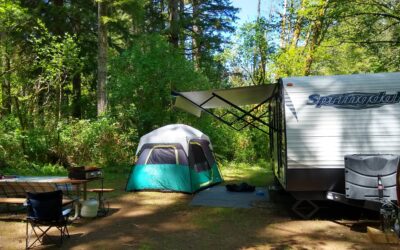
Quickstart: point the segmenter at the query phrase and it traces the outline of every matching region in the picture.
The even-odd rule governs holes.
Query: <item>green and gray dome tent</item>
[[[180,124],[172,124],[157,129],[141,137],[136,153],[137,161],[131,172],[127,182],[126,191],[154,190],[167,191],[172,191],[188,193],[192,193],[223,181],[212,152],[212,146],[208,136],[196,129],[186,125]]]

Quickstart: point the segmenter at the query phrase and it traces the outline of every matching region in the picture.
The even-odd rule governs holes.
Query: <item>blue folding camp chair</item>
[[[64,237],[69,237],[69,233],[67,228],[68,216],[72,209],[67,209],[63,210],[62,203],[63,193],[60,189],[56,191],[39,193],[27,193],[27,207],[26,232],[26,249],[30,248],[37,242],[43,243],[43,237],[46,236],[48,231],[53,227],[57,228],[61,232],[60,243],[62,243]],[[30,239],[32,235],[32,231],[37,238],[30,244]],[[31,229],[29,231],[29,224]]]

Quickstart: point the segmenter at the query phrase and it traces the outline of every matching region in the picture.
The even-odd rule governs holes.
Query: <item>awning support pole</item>
[[[237,131],[240,131],[231,125],[229,123],[213,113],[206,109],[201,106],[200,106],[191,100],[182,95],[178,92],[174,92],[172,93],[176,96],[179,96],[183,98],[188,101],[194,105],[198,107],[203,111],[211,115],[220,121],[229,126]]]
[[[271,128],[271,125],[262,120],[245,110],[236,105],[222,97],[214,93],[212,93],[212,95],[225,102],[231,106],[244,113],[243,117],[247,116],[246,115],[250,116],[254,120],[259,122]],[[262,103],[261,104],[265,103],[269,98]]]

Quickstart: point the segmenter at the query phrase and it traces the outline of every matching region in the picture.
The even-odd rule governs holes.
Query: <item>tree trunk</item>
[[[328,7],[329,1],[330,0],[326,0],[324,4],[319,11],[317,19],[316,19],[312,25],[311,32],[311,38],[309,46],[309,51],[307,56],[306,59],[304,71],[304,75],[307,76],[311,74],[311,71],[312,65],[314,61],[314,55],[315,51],[322,41],[321,37],[323,37],[323,27],[325,16],[326,11]]]
[[[107,82],[107,51],[108,47],[107,36],[107,29],[105,21],[104,23],[104,18],[107,14],[107,1],[99,1],[98,4],[98,66],[97,99],[97,115],[100,116],[106,112],[107,106],[107,94],[106,90]]]
[[[10,56],[8,55],[5,44],[4,46],[1,54],[2,58],[1,58],[3,66],[3,70],[2,74],[3,74],[1,83],[2,93],[2,107],[1,114],[4,116],[11,114],[11,63]],[[0,42],[0,46],[2,46],[1,44]]]
[[[66,72],[63,72],[60,77],[59,89],[58,98],[58,112],[56,116],[57,120],[57,121],[63,117],[68,114],[69,97],[70,93],[65,87],[68,81]],[[63,11],[64,4],[64,0],[54,0],[54,5],[57,6],[57,10],[55,17],[55,34],[63,38],[65,33],[64,32],[64,27],[65,19]]]
[[[179,35],[179,42],[180,46],[184,51],[185,49],[185,43],[186,39],[185,32],[186,25],[185,24],[185,1],[183,0],[179,0],[179,28],[180,26]]]
[[[20,107],[18,98],[16,97],[12,98],[14,99],[15,107],[15,111],[17,115],[18,119],[19,120],[21,129],[24,130],[27,128],[27,124],[25,120]]]
[[[266,33],[264,30],[259,31],[262,32],[261,37],[261,41],[259,41],[258,49],[259,49],[260,56],[259,75],[258,84],[264,84],[266,72],[267,58],[267,47],[268,49]]]
[[[72,82],[72,117],[80,119],[82,117],[81,96],[81,82],[82,84],[81,73],[82,69],[79,69],[79,72],[76,72],[73,77]],[[75,14],[74,17],[75,22],[73,24],[73,30],[75,34],[81,34],[81,18],[79,14]],[[76,4],[77,6],[79,5],[79,1],[77,0],[73,0],[75,1],[71,1],[71,4]]]
[[[193,10],[193,28],[192,33],[193,31],[192,38],[192,53],[194,65],[195,65],[195,69],[200,69],[201,59],[201,29],[199,25],[200,5],[200,0],[192,0]]]
[[[287,0],[284,0],[283,10],[282,17],[281,26],[280,43],[279,42],[280,48],[284,48],[286,44],[285,43],[286,36],[287,32],[286,28],[287,14]]]
[[[64,4],[64,0],[54,0],[54,6],[57,6],[57,11],[55,15],[54,16],[54,25],[55,23],[54,30],[56,35],[63,36],[63,25],[65,22],[65,21],[62,15],[62,9]]]
[[[39,91],[38,90],[37,97],[37,113],[40,125],[43,126],[45,125],[45,110],[44,106],[45,98],[46,98],[45,96],[46,94],[44,89]]]
[[[261,22],[261,0],[258,0],[257,16],[256,37],[256,44],[257,42],[256,49],[256,53],[255,57],[259,56],[260,60],[260,61],[255,69],[257,73],[255,78],[253,79],[256,79],[256,84],[263,84],[264,82],[266,72],[267,56],[267,41],[266,32],[264,29],[264,27]]]
[[[75,119],[76,118],[80,119],[82,114],[81,107],[81,75],[82,74],[78,73],[74,75],[73,80],[73,90],[72,109],[72,115]]]
[[[178,48],[179,44],[179,10],[178,8],[179,4],[179,0],[169,0],[168,4],[169,12],[169,40],[170,44],[174,46],[176,48]]]
[[[300,36],[303,23],[303,16],[298,14],[297,15],[296,22],[294,27],[293,36],[291,41],[291,45],[289,45],[293,48],[295,48],[297,47]],[[300,4],[300,10],[304,9],[304,0],[302,0]],[[298,13],[300,12],[299,10]]]

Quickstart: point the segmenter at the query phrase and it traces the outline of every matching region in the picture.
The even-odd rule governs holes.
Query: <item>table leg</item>
[[[85,183],[87,182],[83,183],[83,200],[85,201],[87,198],[87,183]]]
[[[80,200],[81,195],[80,184],[76,184],[76,192],[78,200]]]
[[[78,219],[79,215],[80,217],[80,204],[79,200],[75,202],[74,203],[74,210],[75,210],[73,218],[70,220],[74,220]]]
[[[80,184],[75,184],[76,188],[76,191],[77,199],[74,203],[74,211],[75,209],[74,215],[72,219],[73,220],[75,220],[79,218],[80,216],[80,212],[81,204],[80,200],[81,196],[81,191]]]

